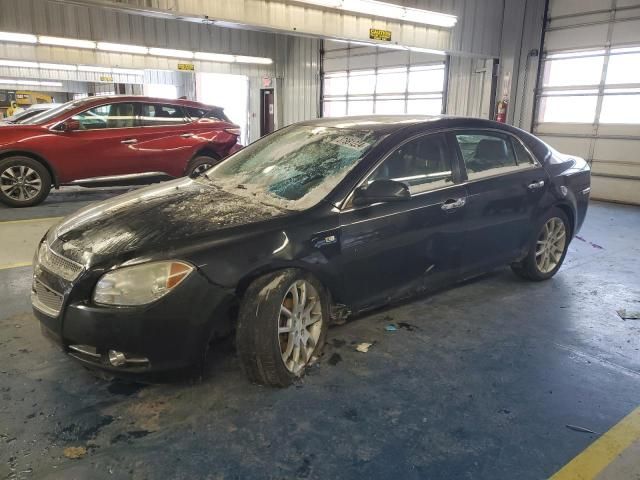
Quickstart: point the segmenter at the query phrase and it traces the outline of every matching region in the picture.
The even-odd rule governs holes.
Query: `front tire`
[[[324,288],[311,274],[295,269],[285,269],[263,276],[255,280],[245,292],[240,308],[236,336],[237,351],[244,371],[250,381],[271,386],[285,387],[304,374],[305,368],[319,356],[324,345],[329,319],[329,310],[328,297]]]
[[[37,205],[44,201],[48,195],[51,188],[52,182],[51,175],[45,166],[41,163],[31,158],[22,156],[12,156],[0,160],[0,201],[12,207],[25,207]]]
[[[520,262],[511,265],[512,269],[519,276],[528,280],[539,281],[546,280],[554,276],[560,268],[567,253],[570,237],[571,228],[566,214],[560,208],[553,208],[543,219],[535,232],[535,237],[532,239],[530,249],[526,257]]]

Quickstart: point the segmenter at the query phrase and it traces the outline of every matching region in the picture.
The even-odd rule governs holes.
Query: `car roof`
[[[92,100],[98,103],[107,103],[104,101],[123,101],[159,103],[171,104],[205,109],[209,110],[214,109],[218,109],[223,110],[223,108],[218,106],[210,105],[186,99],[172,99],[135,95],[110,95],[108,96],[93,97],[88,103]]]
[[[442,128],[490,128],[504,130],[511,130],[503,124],[491,120],[469,117],[446,115],[369,115],[365,116],[336,117],[323,118],[302,122],[303,125],[350,129],[363,129],[391,133],[407,127],[422,124],[429,130],[436,130]]]

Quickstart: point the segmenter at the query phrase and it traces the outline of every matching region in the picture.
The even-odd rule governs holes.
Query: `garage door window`
[[[542,83],[543,88],[539,98],[538,123],[615,124],[640,124],[640,118],[640,59],[640,47],[635,47],[614,48],[609,51],[603,50],[587,50],[572,52],[558,52],[548,55],[544,65]]]
[[[387,68],[367,69],[326,73],[323,78],[323,117],[332,117],[348,115],[393,114],[404,114],[435,115],[443,112],[443,94],[445,78],[445,67],[444,62],[430,65],[391,67]]]

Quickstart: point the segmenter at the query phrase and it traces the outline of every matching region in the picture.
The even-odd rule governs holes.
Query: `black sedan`
[[[85,365],[123,374],[138,374],[202,364],[213,339],[235,332],[240,362],[251,381],[280,386],[289,385],[321,353],[328,325],[355,313],[378,307],[509,264],[515,273],[530,280],[547,280],[559,270],[570,242],[585,218],[590,190],[590,169],[583,159],[561,154],[525,131],[479,118],[405,117],[360,117],[314,120],[284,128],[252,144],[195,179],[186,178],[138,190],[82,210],[51,229],[38,247],[31,300],[44,332]]]

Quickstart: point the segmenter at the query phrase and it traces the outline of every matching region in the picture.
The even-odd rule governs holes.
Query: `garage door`
[[[444,56],[394,50],[330,41],[325,41],[323,59],[323,116],[328,117],[334,116],[384,114],[411,114],[430,115],[443,113],[446,71]]]
[[[592,164],[592,198],[640,204],[640,1],[633,0],[551,0],[549,6],[549,22],[546,26],[544,56],[541,72],[540,88],[537,94],[537,111],[533,130],[544,140],[561,151],[581,156]]]

